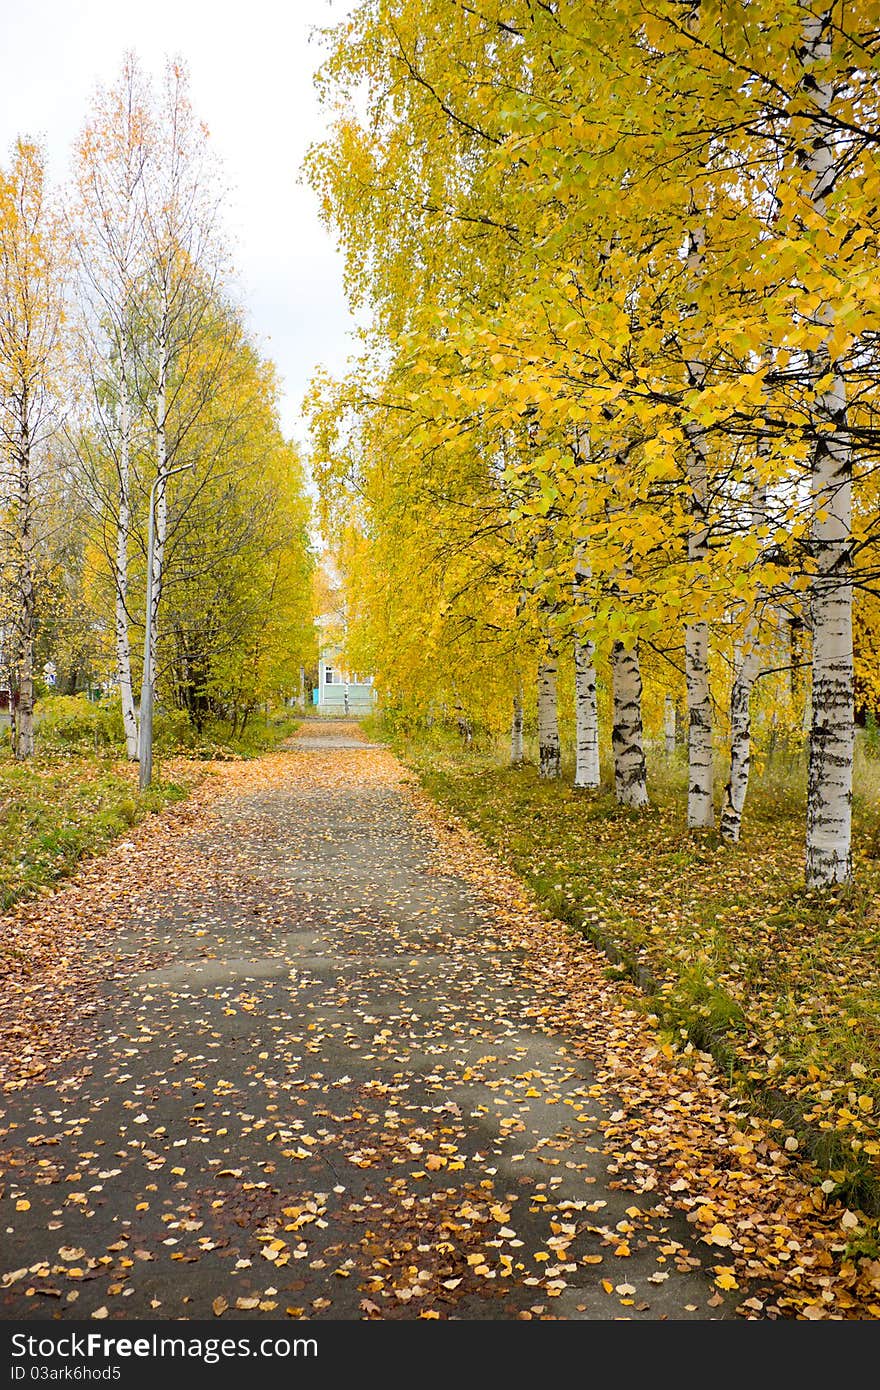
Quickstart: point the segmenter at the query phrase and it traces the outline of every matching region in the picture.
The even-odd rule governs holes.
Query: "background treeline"
[[[573,687],[577,786],[598,787],[603,748],[620,804],[647,805],[646,734],[671,741],[676,707],[687,732],[687,824],[739,839],[753,745],[807,749],[806,880],[814,888],[850,880],[855,714],[870,721],[880,699],[877,467],[880,368],[878,14],[870,0],[731,0],[727,3],[494,0],[367,0],[334,32],[320,83],[337,117],[331,138],[312,152],[308,172],[345,252],[349,295],[365,321],[365,350],[345,380],[317,379],[309,402],[326,525],[348,578],[351,663],[375,671],[387,708],[496,730],[511,721],[511,759],[523,758],[523,718],[536,720],[542,776],[560,776],[559,674]],[[722,794],[713,787],[713,769],[723,754]]]
[[[43,151],[20,139],[0,173],[0,677],[9,700],[14,750],[19,760],[30,756],[41,729],[124,738],[129,758],[137,756],[139,697],[143,678],[149,503],[154,498],[155,536],[152,593],[153,682],[167,723],[200,736],[218,722],[239,731],[255,709],[298,691],[300,663],[313,653],[309,513],[300,459],[278,424],[278,380],[250,337],[234,292],[233,270],[221,223],[223,183],[206,134],[188,103],[186,72],[175,62],[154,85],[129,56],[114,87],[97,93],[75,149],[71,178],[64,188],[48,187]],[[56,697],[103,691],[106,717]]]

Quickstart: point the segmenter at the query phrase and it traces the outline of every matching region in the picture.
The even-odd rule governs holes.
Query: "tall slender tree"
[[[89,408],[75,436],[76,448],[87,475],[89,493],[110,525],[109,536],[102,531],[113,570],[116,683],[119,689],[128,757],[137,758],[138,736],[132,673],[129,584],[135,452],[144,421],[139,389],[139,304],[146,268],[146,177],[150,160],[155,158],[157,137],[147,83],[134,55],[128,54],[116,86],[98,94],[77,148],[71,218],[79,275],[79,321],[82,364],[91,386]]]
[[[42,150],[34,143],[18,140],[7,169],[0,171],[0,448],[7,549],[15,593],[10,607],[14,654],[14,752],[22,760],[33,754],[34,658],[37,613],[36,564],[38,469],[47,464],[46,445],[58,427],[59,415],[53,385],[57,378],[61,346],[64,264],[60,228],[47,193]]]

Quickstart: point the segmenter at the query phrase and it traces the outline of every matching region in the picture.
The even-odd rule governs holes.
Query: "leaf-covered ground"
[[[2,1217],[5,1229],[0,1308],[6,1317],[536,1318],[877,1317],[879,1265],[845,1258],[854,1217],[803,1180],[775,1130],[747,1116],[704,1052],[675,1053],[606,973],[607,961],[577,933],[546,915],[474,837],[418,791],[389,752],[357,744],[342,728],[305,726],[292,750],[218,767],[187,803],[138,827],[51,896],[17,908],[3,924],[7,939],[47,945],[30,969],[25,949],[12,957],[2,1000],[4,1079]]]
[[[603,944],[648,990],[651,1007],[677,1043],[685,1038],[711,1050],[745,1096],[786,1129],[787,1141],[817,1163],[817,1178],[833,1196],[880,1211],[880,936],[880,801],[867,775],[856,801],[856,887],[823,897],[803,891],[803,814],[797,782],[756,778],[740,845],[723,846],[716,835],[693,835],[683,826],[684,793],[673,772],[654,779],[652,808],[638,813],[617,807],[611,794],[579,794],[570,785],[541,783],[532,768],[506,769],[482,759],[411,745],[409,751],[432,793],[465,816],[469,824],[527,880],[545,906]],[[872,1251],[874,1236],[864,1235],[861,1245]]]

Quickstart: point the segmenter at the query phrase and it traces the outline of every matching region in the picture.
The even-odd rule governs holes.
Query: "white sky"
[[[166,56],[183,56],[189,67],[194,111],[207,125],[231,190],[226,211],[242,293],[259,345],[277,364],[283,384],[282,423],[287,433],[303,438],[299,407],[310,377],[318,363],[339,372],[352,345],[346,336],[352,325],[343,296],[341,261],[318,217],[316,196],[296,179],[308,145],[322,136],[324,126],[311,79],[323,51],[309,30],[335,22],[351,8],[351,0],[97,0],[0,0],[0,159],[20,133],[42,138],[54,181],[66,179],[71,147],[84,121],[96,85],[114,82],[126,49],[135,50],[147,71],[159,78]]]

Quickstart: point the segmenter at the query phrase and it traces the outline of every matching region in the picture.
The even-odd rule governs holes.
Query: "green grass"
[[[712,1053],[736,1089],[798,1136],[802,1150],[838,1183],[842,1193],[880,1212],[880,761],[859,750],[854,801],[855,886],[821,895],[803,889],[805,769],[801,760],[776,759],[752,780],[740,845],[724,846],[715,832],[690,833],[685,825],[686,769],[681,755],[649,759],[650,808],[642,813],[618,808],[608,786],[593,794],[573,790],[568,765],[560,783],[542,783],[533,767],[506,768],[502,750],[488,743],[466,751],[455,737],[437,729],[389,737],[433,797],[459,814],[529,885],[555,916],[579,929],[609,954],[613,975],[638,984],[642,1003],[673,1042],[690,1043]]]
[[[185,787],[173,781],[158,781],[142,794],[137,791],[137,767],[88,755],[34,758],[25,763],[15,763],[6,752],[0,759],[0,909],[5,911],[19,898],[34,894],[67,873],[84,854],[95,853],[147,815],[187,795]]]

